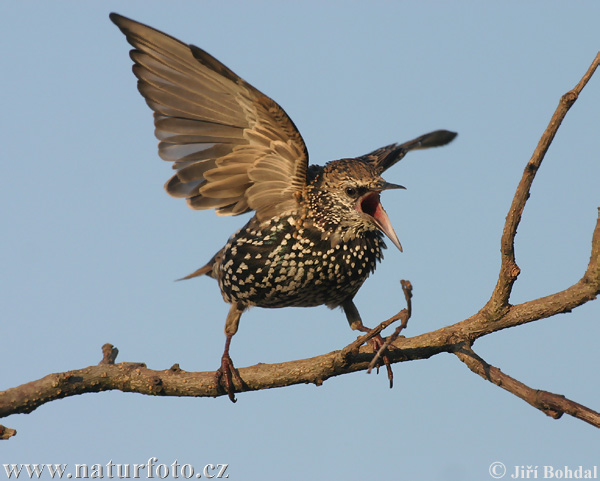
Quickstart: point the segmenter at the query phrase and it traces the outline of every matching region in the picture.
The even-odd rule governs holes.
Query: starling
[[[185,278],[207,275],[218,282],[223,298],[230,306],[225,325],[226,342],[220,368],[216,372],[217,389],[224,389],[235,403],[233,377],[244,386],[229,355],[230,342],[237,330],[241,314],[252,305],[267,308],[325,306],[342,308],[352,329],[368,332],[353,301],[355,295],[383,257],[384,235],[401,251],[401,244],[379,199],[383,190],[404,188],[381,179],[381,174],[412,150],[444,145],[455,139],[455,132],[437,130],[402,144],[392,144],[360,157],[329,162],[325,166],[309,165],[307,148],[296,126],[281,107],[202,49],[182,42],[151,27],[113,13],[109,16],[133,47],[130,53],[139,90],[154,113],[155,133],[161,158],[172,162],[176,173],[165,185],[167,193],[176,198],[184,198],[193,210],[215,209],[219,216],[233,216],[255,210],[254,215],[207,264]]]

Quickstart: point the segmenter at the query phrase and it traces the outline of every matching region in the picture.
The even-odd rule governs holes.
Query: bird
[[[133,48],[130,53],[139,91],[153,112],[159,156],[172,164],[176,172],[165,184],[166,192],[176,198],[186,199],[187,205],[194,210],[214,209],[219,216],[235,216],[249,212],[255,213],[205,265],[182,279],[207,276],[217,281],[224,301],[230,305],[225,324],[225,348],[215,376],[216,389],[235,403],[236,380],[243,390],[244,384],[229,354],[231,341],[237,330],[241,315],[251,307],[273,308],[326,306],[333,309],[341,307],[351,328],[361,332],[371,332],[363,323],[353,299],[367,278],[383,258],[386,237],[402,252],[402,247],[380,199],[382,192],[405,187],[384,181],[381,175],[412,150],[441,146],[450,143],[458,134],[447,130],[436,130],[401,144],[391,144],[359,157],[335,160],[322,165],[309,165],[307,148],[299,131],[283,108],[205,51],[151,27],[112,12],[110,18]],[[379,336],[372,341],[375,347],[383,345]],[[391,367],[385,359],[391,386]]]

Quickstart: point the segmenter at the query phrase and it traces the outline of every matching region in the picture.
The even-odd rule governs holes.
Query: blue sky
[[[386,192],[381,198],[404,248],[404,254],[392,249],[355,299],[366,325],[374,325],[402,308],[399,279],[410,279],[414,286],[414,315],[405,334],[411,336],[457,322],[477,311],[486,302],[497,279],[500,232],[521,173],[561,96],[578,82],[599,49],[600,3],[579,1],[577,11],[565,2],[280,2],[56,2],[5,2],[0,7],[2,130],[3,135],[2,190],[2,337],[1,388],[12,387],[45,375],[98,363],[105,341],[120,348],[119,361],[139,361],[163,370],[178,362],[183,369],[203,371],[218,368],[227,309],[213,280],[205,278],[179,283],[172,281],[203,265],[248,218],[220,218],[210,212],[194,212],[161,189],[172,170],[157,155],[151,113],[138,93],[125,38],[107,18],[110,11],[119,12],[202,47],[283,106],[302,133],[314,164],[356,155],[442,127],[460,134],[449,147],[412,153],[386,174],[386,180],[407,186],[407,190]],[[475,375],[450,354],[428,360],[395,365],[395,388],[389,391],[385,376],[359,373],[328,380],[321,388],[310,385],[241,394],[235,406],[226,399],[157,398],[114,392],[73,397],[0,421],[20,433],[2,446],[1,463],[142,463],[155,456],[159,463],[229,464],[229,480],[372,479],[490,480],[489,465],[598,465],[597,430],[567,416],[557,422]],[[562,290],[578,280],[586,268],[600,196],[597,140],[600,123],[600,77],[591,80],[564,122],[536,179],[516,238],[517,261],[522,270],[511,299],[515,304]],[[558,392],[598,411],[600,391],[597,381],[600,301],[568,314],[490,335],[473,346],[485,360],[532,387]],[[341,312],[319,309],[252,310],[244,315],[230,351],[237,366],[301,359],[340,349],[356,338]]]

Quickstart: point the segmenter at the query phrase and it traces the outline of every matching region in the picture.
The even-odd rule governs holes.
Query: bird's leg
[[[363,325],[360,315],[352,299],[350,298],[343,302],[342,307],[345,313],[349,324],[352,329],[367,333],[373,330]],[[386,367],[387,373],[391,389],[393,386],[393,373],[387,352],[385,349],[381,357]],[[383,339],[380,334],[377,335],[369,341],[374,348],[374,352],[376,353],[380,350],[384,343]]]
[[[225,332],[226,338],[225,348],[221,360],[221,366],[215,373],[215,381],[218,391],[221,387],[221,380],[223,379],[228,396],[231,401],[235,403],[235,388],[232,377],[234,377],[243,388],[244,383],[233,363],[229,354],[229,349],[231,341],[238,328],[240,318],[243,311],[235,303],[232,304],[226,320]]]

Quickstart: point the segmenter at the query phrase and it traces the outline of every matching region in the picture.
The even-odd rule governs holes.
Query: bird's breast
[[[323,305],[336,308],[346,299],[355,294],[382,258],[382,251],[385,247],[381,234],[377,231],[364,233],[346,240],[340,240],[339,233],[329,236],[317,228],[300,226],[291,218],[275,219],[269,223],[260,225],[252,221],[233,236],[222,251],[222,257],[216,267],[217,277],[224,299],[228,302],[240,302],[248,306],[275,307],[293,306],[304,307]]]

